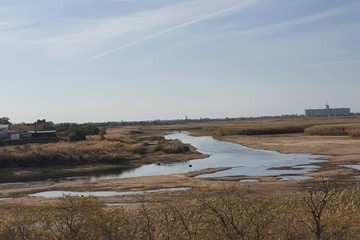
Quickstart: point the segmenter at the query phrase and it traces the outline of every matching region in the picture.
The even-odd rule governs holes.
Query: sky
[[[33,122],[40,118],[55,122],[90,122],[143,120],[196,118],[249,117],[290,114],[304,114],[304,108],[324,108],[327,102],[332,107],[350,107],[352,112],[360,112],[360,0],[134,0],[0,0],[0,117],[8,116],[13,123]]]

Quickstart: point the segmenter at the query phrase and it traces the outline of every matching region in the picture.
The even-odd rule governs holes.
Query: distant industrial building
[[[322,117],[339,116],[349,116],[351,113],[350,108],[330,108],[327,104],[325,109],[309,109],[305,110],[305,116],[308,117]]]

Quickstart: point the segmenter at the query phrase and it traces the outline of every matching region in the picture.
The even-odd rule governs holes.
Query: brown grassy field
[[[196,188],[187,192],[157,193],[150,196],[127,197],[129,205],[125,207],[103,207],[103,201],[92,197],[69,197],[65,196],[59,199],[35,204],[27,204],[15,202],[0,205],[0,239],[27,239],[31,240],[46,239],[182,239],[275,239],[279,240],[292,239],[342,239],[347,240],[360,238],[360,204],[359,199],[360,189],[355,187],[338,191],[335,182],[331,180],[323,180],[321,187],[314,187],[305,191],[293,192],[276,195],[268,195],[252,191],[248,187],[234,186],[224,186],[205,188]]]
[[[166,126],[142,126],[108,129],[105,142],[101,142],[89,140],[79,145],[98,146],[120,144],[130,146],[130,150],[121,153],[127,156],[139,156],[139,160],[132,162],[139,165],[149,162],[155,162],[159,159],[166,161],[181,160],[199,157],[195,152],[175,154],[153,154],[143,155],[132,152],[131,146],[140,142],[145,143],[145,147],[149,149],[157,145],[163,135],[175,131],[190,131],[194,135],[213,135],[217,138],[242,144],[254,148],[274,150],[286,153],[308,153],[328,155],[328,162],[321,163],[319,171],[306,175],[314,177],[313,179],[301,181],[301,183],[293,181],[278,181],[276,177],[258,177],[259,183],[240,183],[241,177],[237,177],[207,180],[193,178],[194,174],[190,174],[123,179],[114,179],[110,180],[65,182],[55,183],[50,182],[19,184],[15,185],[1,186],[1,197],[16,197],[22,201],[33,201],[27,198],[25,194],[46,190],[115,190],[119,191],[131,189],[150,189],[166,187],[189,186],[196,188],[208,188],[227,185],[236,186],[248,185],[256,192],[264,192],[273,194],[299,190],[303,185],[320,183],[323,177],[336,176],[340,185],[344,187],[356,185],[358,180],[351,177],[358,175],[358,171],[338,166],[343,164],[356,163],[360,160],[360,140],[351,136],[337,136],[309,135],[305,133],[289,133],[258,135],[216,135],[217,129],[242,129],[247,128],[256,129],[294,127],[300,127],[327,126],[332,125],[356,128],[360,122],[360,118],[353,117],[349,118],[294,119],[270,120],[247,120],[201,123]],[[92,169],[103,165],[82,165],[86,169]],[[15,168],[12,173],[26,171],[30,169]],[[105,151],[109,148],[99,147],[99,151]],[[38,172],[44,168],[37,168]]]
[[[157,146],[163,135],[176,131],[190,131],[194,135],[212,135],[219,139],[242,144],[251,147],[279,151],[285,153],[309,153],[327,155],[328,162],[320,163],[320,171],[308,174],[314,179],[299,181],[278,181],[276,177],[259,177],[256,183],[240,183],[241,177],[214,179],[196,179],[196,173],[121,179],[68,181],[9,184],[0,186],[1,190],[0,197],[7,197],[11,199],[0,201],[0,236],[20,238],[20,234],[29,234],[27,239],[39,239],[55,234],[63,234],[62,240],[69,230],[65,225],[52,230],[52,219],[68,216],[67,212],[58,211],[60,206],[72,209],[78,214],[79,232],[91,239],[114,239],[109,237],[118,234],[124,238],[147,239],[239,239],[358,239],[360,235],[358,226],[360,213],[358,179],[351,177],[359,175],[359,171],[339,166],[339,165],[360,162],[360,140],[351,133],[358,131],[360,118],[345,118],[297,119],[269,120],[246,120],[188,124],[168,126],[143,126],[109,129],[104,142],[89,140],[80,144],[92,149],[98,146],[100,153],[114,144],[122,144],[124,153],[133,156],[140,156],[138,164],[155,161],[163,158],[167,161],[192,158],[194,153],[166,154],[164,145],[162,154],[154,154],[149,150]],[[101,203],[131,203],[128,207],[100,208],[98,200],[74,200],[64,199],[60,200],[29,197],[29,193],[52,190],[95,191],[133,191],[173,187],[192,187],[191,192],[154,193],[139,197],[130,196],[104,197],[99,199]],[[145,154],[136,147],[140,142],[152,154]],[[321,216],[315,214],[325,202]],[[326,191],[326,182],[334,185]],[[62,149],[72,148],[63,143]],[[24,225],[23,232],[16,228]],[[87,230],[81,226],[94,226]],[[339,128],[344,134],[337,134]],[[117,232],[120,227],[124,232]],[[333,178],[337,180],[325,181]],[[88,233],[95,234],[88,237]],[[141,205],[138,201],[146,203]],[[137,228],[136,232],[130,230]]]

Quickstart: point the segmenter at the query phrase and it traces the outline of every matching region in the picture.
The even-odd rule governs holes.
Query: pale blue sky
[[[0,116],[9,116],[13,122],[32,122],[41,117],[56,122],[87,122],[133,120],[171,119],[208,117],[213,118],[292,114],[303,114],[305,108],[322,108],[328,102],[333,107],[350,107],[353,112],[360,112],[360,1],[338,0],[151,0],[0,0],[0,7]]]

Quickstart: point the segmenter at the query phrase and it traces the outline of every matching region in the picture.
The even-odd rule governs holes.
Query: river
[[[197,175],[197,178],[207,178],[233,176],[247,176],[251,177],[272,176],[276,176],[280,179],[286,180],[308,178],[302,174],[319,170],[316,164],[325,160],[319,160],[320,156],[305,154],[284,154],[274,151],[262,150],[250,148],[234,143],[217,140],[209,136],[195,137],[186,132],[168,134],[165,139],[178,139],[195,147],[200,152],[210,156],[204,159],[193,160],[169,163],[159,165],[155,163],[131,169],[117,169],[104,172],[90,173],[80,176],[60,177],[48,179],[36,179],[36,181],[43,180],[90,180],[137,177],[176,174],[185,173],[212,168],[229,168],[229,169],[213,173]],[[30,178],[25,181],[31,181]]]

